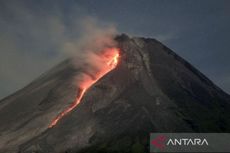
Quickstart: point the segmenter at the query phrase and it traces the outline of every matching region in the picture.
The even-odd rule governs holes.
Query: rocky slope
[[[201,73],[180,57],[168,48],[159,42],[153,39],[139,38],[131,38],[125,35],[119,35],[116,40],[121,51],[121,55],[119,63],[117,67],[102,78],[86,92],[80,104],[70,113],[61,120],[52,128],[48,128],[50,121],[73,101],[78,91],[78,89],[74,83],[74,78],[82,70],[77,68],[72,65],[71,60],[66,60],[48,72],[44,74],[26,87],[12,95],[0,101],[0,152],[37,152],[48,153],[71,152],[87,153],[98,152],[149,152],[148,147],[149,136],[150,132],[230,132],[230,96],[225,93]]]

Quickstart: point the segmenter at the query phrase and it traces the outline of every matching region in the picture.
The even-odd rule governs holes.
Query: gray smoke
[[[2,2],[1,5],[4,9],[4,13],[0,13],[0,72],[0,82],[1,86],[0,91],[0,99],[12,93],[26,85],[40,75],[65,59],[70,57],[74,59],[74,62],[77,67],[78,63],[79,62],[86,65],[95,65],[100,64],[96,53],[100,50],[105,47],[114,45],[112,38],[116,31],[114,24],[104,22],[94,17],[89,17],[85,11],[77,6],[73,6],[73,10],[67,10],[71,12],[71,16],[67,20],[65,14],[59,7],[59,5],[52,4],[52,7],[44,8],[46,11],[39,9],[29,7],[29,3],[22,1],[13,1],[9,3]]]
[[[78,68],[82,69],[81,73],[76,76],[76,81],[77,83],[81,83],[88,80],[89,81],[95,80],[96,78],[97,73],[101,71],[105,66],[105,60],[106,62],[105,56],[102,56],[103,51],[107,50],[105,49],[116,47],[116,43],[114,40],[115,34],[116,36],[117,31],[114,25],[113,24],[105,23],[107,24],[102,24],[96,19],[91,17],[87,17],[83,19],[82,19],[78,27],[79,29],[79,26],[81,30],[80,37],[79,37],[75,39],[70,39],[63,43],[62,50],[67,56],[71,57],[72,61],[76,68]]]

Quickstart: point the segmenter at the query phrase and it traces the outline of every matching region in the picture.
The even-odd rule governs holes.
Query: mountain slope
[[[136,38],[130,38],[124,34],[115,38],[121,51],[119,64],[115,69],[103,77],[86,92],[81,102],[74,110],[64,117],[52,128],[48,128],[50,121],[73,101],[78,91],[74,79],[82,70],[73,66],[70,59],[65,61],[42,76],[20,91],[0,102],[0,131],[1,135],[0,144],[0,152],[15,152],[19,151],[24,152],[68,152],[141,152],[148,151],[148,140],[150,132],[230,132],[230,96],[225,93],[202,74],[188,63],[162,44],[154,39]]]

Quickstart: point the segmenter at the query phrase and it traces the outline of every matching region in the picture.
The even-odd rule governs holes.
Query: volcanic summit
[[[0,101],[0,152],[5,153],[30,153],[34,152],[45,153],[65,153],[69,152],[84,153],[102,152],[115,153],[125,152],[136,153],[149,152],[149,134],[152,132],[230,132],[230,96],[223,91],[200,72],[178,55],[155,39],[135,37],[130,37],[123,34],[115,38],[119,54],[114,54],[115,59],[108,61],[109,71],[104,71],[86,88],[79,88],[74,84],[76,76],[83,70],[74,66],[71,59],[67,59],[49,71],[45,73],[22,89]],[[72,109],[73,102],[80,98],[81,101]],[[71,106],[71,111],[63,112]],[[58,118],[58,122],[53,123],[51,122]]]

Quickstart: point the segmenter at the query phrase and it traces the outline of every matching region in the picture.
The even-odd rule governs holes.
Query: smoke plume
[[[78,28],[80,27],[81,31],[79,37],[75,39],[72,38],[65,43],[64,44],[62,50],[69,56],[70,56],[75,67],[82,70],[81,73],[76,76],[77,83],[87,82],[90,80],[96,80],[98,76],[102,71],[106,71],[106,67],[105,65],[109,58],[115,54],[111,52],[108,52],[108,49],[115,48],[116,48],[116,43],[114,40],[115,34],[116,36],[117,31],[114,25],[115,24],[107,23],[103,23],[99,22],[96,18],[88,17],[84,17],[79,24]]]
[[[96,55],[103,47],[115,45],[112,38],[116,31],[114,24],[104,22],[95,17],[89,16],[87,11],[77,3],[73,3],[67,10],[62,7],[66,6],[59,2],[55,3],[47,1],[39,2],[18,1],[14,0],[1,2],[0,17],[0,48],[1,52],[0,57],[0,99],[12,93],[26,85],[43,73],[67,58],[71,57],[76,67],[79,65],[87,67],[87,71],[92,72],[90,69],[96,70],[101,65],[100,58]]]

